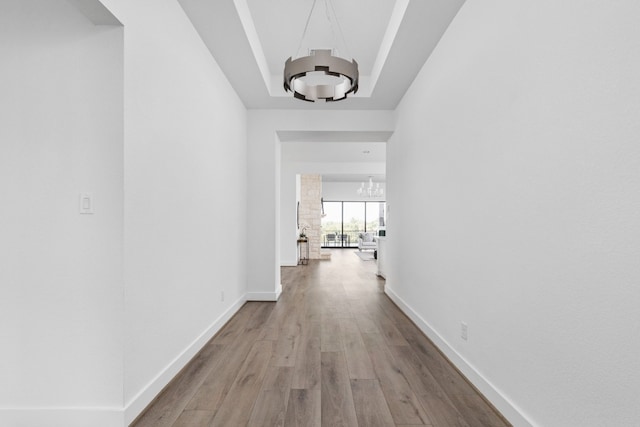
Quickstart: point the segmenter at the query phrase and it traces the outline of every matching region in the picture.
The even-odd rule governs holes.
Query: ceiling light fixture
[[[364,197],[381,197],[385,194],[383,188],[381,188],[379,183],[376,183],[375,188],[371,176],[369,176],[368,187],[365,187],[365,182],[362,182],[360,187],[356,190],[358,195]]]
[[[328,102],[341,100],[346,98],[348,94],[357,92],[359,79],[358,63],[353,59],[349,61],[332,54],[337,51],[337,47],[333,49],[309,49],[309,55],[294,59],[290,57],[286,60],[284,70],[284,91],[292,91],[295,98],[311,102],[322,99]],[[346,44],[331,0],[324,0],[327,16],[335,40],[334,20],[336,24],[346,49]],[[305,26],[296,56],[300,52],[317,0],[314,0]]]

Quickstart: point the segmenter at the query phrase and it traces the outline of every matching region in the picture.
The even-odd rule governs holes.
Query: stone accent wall
[[[307,224],[311,227],[305,231],[309,242],[309,259],[320,259],[321,237],[321,208],[322,186],[322,179],[321,175],[301,175],[301,185],[300,189],[301,193],[300,208],[299,214],[300,224]]]

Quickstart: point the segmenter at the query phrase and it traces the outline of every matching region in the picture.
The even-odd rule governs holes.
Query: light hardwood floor
[[[283,293],[278,303],[248,302],[167,387],[132,426],[138,427],[261,426],[407,426],[411,425],[475,427],[476,426],[510,426],[467,382],[425,337],[383,293],[384,281],[375,275],[375,261],[363,261],[350,250],[333,250],[330,261],[310,261],[307,266],[282,268]]]

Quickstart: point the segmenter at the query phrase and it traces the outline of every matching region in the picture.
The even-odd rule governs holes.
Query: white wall
[[[279,265],[284,266],[293,266],[297,265],[298,257],[297,249],[298,223],[298,204],[301,200],[302,196],[301,191],[301,178],[300,174],[296,174],[295,169],[290,169],[284,161],[281,165],[281,179],[280,186],[281,190],[280,217],[280,252]]]
[[[397,130],[388,145],[389,259],[392,268],[386,290],[414,316],[424,329],[515,425],[563,426],[639,425],[640,353],[638,304],[640,300],[640,143],[640,84],[639,3],[634,1],[590,2],[468,0],[397,109]],[[460,321],[468,323],[468,342],[460,339]],[[407,191],[415,181],[423,183],[420,192]],[[421,230],[420,243],[414,245],[416,229]]]
[[[122,420],[123,352],[123,265],[123,27],[95,26],[66,0],[3,0],[0,4],[0,274],[0,426],[109,425]],[[81,192],[93,192],[95,211],[93,215],[79,215],[79,196]]]
[[[125,58],[125,313],[125,373],[124,396],[127,421],[131,421],[235,311],[244,302],[246,287],[246,110],[177,2],[170,0],[129,1],[125,0],[104,0],[104,4],[125,24],[124,52]]]
[[[2,202],[0,279],[5,297],[0,300],[3,362],[0,369],[0,424],[35,426],[120,426],[128,424],[244,302],[246,290],[246,110],[175,0],[149,1],[103,0],[104,4],[126,27],[95,26],[66,0],[13,0],[0,3],[1,105],[0,186]],[[91,191],[95,198],[95,215],[78,215],[78,193]]]

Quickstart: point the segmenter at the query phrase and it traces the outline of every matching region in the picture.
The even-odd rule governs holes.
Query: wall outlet
[[[221,291],[221,302],[224,302],[225,298],[224,291]]]
[[[468,326],[465,322],[461,322],[461,330],[460,334],[462,339],[466,341],[467,341],[468,337]]]

